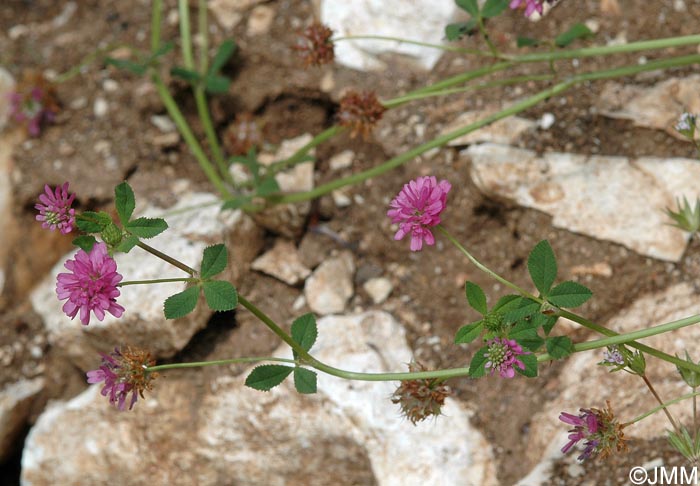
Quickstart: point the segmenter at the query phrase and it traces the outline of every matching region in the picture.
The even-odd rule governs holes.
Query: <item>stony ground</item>
[[[454,331],[477,316],[464,304],[462,285],[467,278],[483,286],[492,300],[504,292],[447,244],[409,255],[406,242],[395,242],[385,213],[389,200],[409,178],[430,173],[452,182],[454,188],[444,220],[459,240],[487,265],[518,284],[527,285],[526,259],[530,249],[546,237],[556,250],[561,276],[580,280],[593,290],[595,298],[579,310],[589,318],[605,324],[641,296],[658,294],[686,282],[695,293],[700,247],[694,240],[676,260],[655,258],[629,244],[552,222],[552,212],[482,186],[474,177],[479,168],[464,150],[473,140],[420,157],[386,175],[349,188],[343,195],[349,204],[327,195],[314,202],[299,234],[285,242],[298,248],[300,266],[312,270],[341,254],[352,260],[351,295],[343,311],[386,310],[403,325],[413,354],[429,367],[463,367],[476,348],[453,346]],[[43,232],[33,221],[33,203],[44,184],[70,180],[80,209],[110,209],[113,186],[125,179],[153,205],[167,207],[188,192],[210,189],[185,145],[163,121],[165,111],[150,82],[96,61],[57,88],[62,110],[55,123],[34,140],[9,125],[2,142],[15,148],[9,165],[2,168],[11,185],[3,243],[4,284],[1,291],[0,386],[39,377],[47,383],[30,401],[0,475],[17,479],[23,439],[50,399],[70,399],[85,389],[83,373],[70,353],[51,343],[44,323],[29,295],[70,248],[70,239]],[[268,152],[274,153],[282,142],[332,126],[341,93],[349,87],[374,89],[384,99],[486,62],[447,53],[428,72],[390,53],[380,58],[388,64],[384,71],[358,71],[338,65],[306,70],[288,49],[297,31],[315,15],[310,1],[272,1],[239,3],[234,16],[212,8],[212,44],[234,37],[240,49],[223,71],[234,80],[228,93],[212,101],[212,112],[220,134],[240,113],[251,113],[263,128]],[[141,0],[69,2],[11,0],[0,5],[0,64],[17,78],[27,68],[60,74],[77,65],[96,47],[122,42],[144,48],[148,42],[149,3]],[[552,152],[628,157],[695,158],[695,150],[662,127],[609,116],[600,102],[606,83],[589,83],[550,99],[520,115],[532,125],[507,143],[540,155]],[[318,147],[313,183],[318,184],[371,167],[442,132],[461,112],[490,110],[548,85],[531,82],[414,103],[389,111],[368,140],[342,135]],[[515,484],[540,460],[529,452],[534,417],[544,404],[559,398],[570,369],[556,362],[542,369],[536,387],[526,380],[456,380],[450,383],[460,404],[473,413],[471,421],[492,448],[499,484]],[[693,34],[700,18],[700,1],[665,2],[597,0],[566,0],[539,23],[530,23],[514,12],[493,22],[494,41],[505,50],[513,49],[516,35],[550,37],[574,22],[586,22],[597,30],[593,42],[600,44]],[[194,323],[193,331],[203,327],[173,359],[187,361],[227,357],[266,354],[279,344],[249,315],[237,312]],[[629,467],[660,459],[667,464],[680,463],[663,439],[636,440],[628,455],[582,466],[564,460],[555,464],[550,484],[622,484]],[[290,284],[244,264],[235,277],[238,289],[283,324],[311,308],[309,298],[302,302],[305,275]],[[560,75],[640,62],[693,52],[693,48],[621,56],[610,59],[560,63]],[[618,80],[644,90],[698,71],[696,66]],[[282,238],[269,228],[249,241],[250,260],[274,248]],[[171,79],[170,86],[196,130],[200,130],[193,101],[186,86]],[[176,2],[168,0],[163,37],[177,37]],[[384,278],[393,290],[386,300],[377,305],[368,282]],[[546,65],[524,65],[518,74],[546,73]],[[352,165],[332,164],[333,157],[351,150]],[[593,337],[578,328],[568,331],[574,341]],[[218,372],[207,370],[195,378],[205,383]],[[686,107],[680,102],[666,106],[672,114]],[[551,113],[555,122],[544,129],[540,123]],[[358,475],[357,485],[373,480]],[[473,38],[462,43],[483,47]]]

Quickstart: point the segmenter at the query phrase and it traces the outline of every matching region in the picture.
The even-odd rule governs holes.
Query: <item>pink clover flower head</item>
[[[569,441],[561,450],[565,455],[575,445],[580,441],[584,440],[585,448],[582,454],[578,456],[577,460],[582,461],[589,458],[594,453],[600,442],[596,437],[601,427],[598,421],[597,415],[590,409],[580,409],[581,413],[577,416],[564,412],[560,414],[559,419],[563,422],[573,426],[568,436]]]
[[[438,182],[435,176],[422,176],[405,184],[401,191],[390,203],[391,209],[386,213],[393,223],[399,224],[399,228],[394,237],[395,240],[400,240],[407,234],[411,233],[411,240],[410,247],[411,251],[421,251],[424,242],[428,245],[434,245],[435,240],[430,228],[441,222],[440,215],[445,208],[447,195],[451,188],[451,184],[445,180]]]
[[[491,375],[497,370],[502,378],[513,378],[515,374],[515,366],[524,371],[526,365],[517,357],[526,354],[530,354],[530,352],[524,352],[521,346],[514,340],[496,337],[490,340],[487,344],[488,351],[484,355],[488,360],[485,365],[485,369],[491,369]]]
[[[139,395],[143,398],[143,391],[152,389],[152,381],[158,377],[158,373],[149,371],[145,368],[155,365],[155,361],[151,356],[149,352],[138,348],[127,347],[122,350],[116,346],[114,351],[108,355],[101,353],[102,361],[98,369],[87,372],[87,382],[91,384],[105,382],[100,394],[109,397],[109,401],[120,410],[124,411],[127,401],[128,395],[132,394],[129,403],[129,410],[132,409],[137,400]]]
[[[64,265],[71,273],[60,273],[57,278],[56,290],[59,300],[68,299],[63,308],[63,312],[72,319],[80,312],[80,320],[84,325],[88,325],[90,320],[90,313],[94,312],[96,318],[100,321],[104,319],[106,311],[119,318],[126,309],[115,302],[120,293],[117,284],[123,279],[122,275],[118,273],[115,260],[108,255],[105,243],[96,243],[89,254],[80,249],[73,260],[69,259]]]
[[[512,0],[509,5],[510,9],[515,9],[521,6],[524,1],[525,4],[525,16],[529,17],[536,11],[541,15],[543,12],[543,0]]]
[[[53,191],[47,183],[45,186],[45,192],[39,196],[39,202],[34,206],[40,213],[36,216],[36,220],[42,222],[42,227],[53,231],[57,229],[63,234],[68,234],[75,228],[75,209],[71,208],[75,195],[68,192],[69,183],[65,182],[63,185],[57,186]]]
[[[573,426],[568,435],[569,442],[562,447],[561,451],[566,454],[578,443],[583,441],[584,451],[577,457],[577,461],[583,461],[595,455],[605,458],[614,452],[623,452],[627,450],[626,439],[623,432],[626,424],[620,424],[615,417],[609,402],[607,402],[605,409],[581,409],[578,416],[565,412],[560,413],[559,419],[566,424]]]
[[[22,123],[26,122],[28,131],[31,136],[36,137],[40,134],[42,123],[47,122],[52,122],[55,118],[54,108],[48,93],[39,87],[33,87],[28,93],[14,92],[9,95],[10,107],[10,114],[16,121]]]

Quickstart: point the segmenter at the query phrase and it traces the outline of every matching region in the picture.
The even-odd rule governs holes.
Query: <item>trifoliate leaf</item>
[[[82,232],[89,233],[100,233],[106,227],[112,223],[112,220],[108,213],[102,211],[98,213],[91,211],[85,211],[76,217],[76,225]]]
[[[533,249],[528,258],[528,269],[532,280],[536,287],[543,296],[547,295],[557,275],[557,262],[553,251],[549,243],[545,240],[538,243]]]
[[[253,369],[246,379],[245,385],[251,388],[262,391],[268,391],[282,382],[294,369],[292,367],[280,365],[262,365]]]
[[[317,376],[315,372],[304,368],[294,368],[294,384],[297,392],[304,394],[312,394],[317,392]]]
[[[479,17],[479,9],[478,5],[477,0],[455,0],[457,5],[461,8],[467,12],[473,17]]]
[[[194,85],[198,83],[201,79],[201,75],[197,72],[193,70],[188,69],[181,67],[174,67],[170,69],[170,74],[174,77],[180,78],[190,84]]]
[[[524,354],[518,356],[525,366],[524,370],[518,366],[514,366],[514,369],[520,374],[524,376],[532,378],[538,376],[538,364],[536,356],[533,354]]]
[[[81,235],[72,240],[72,244],[89,253],[94,245],[97,241],[95,237],[90,235]]]
[[[445,28],[445,36],[448,41],[454,41],[472,33],[476,27],[477,23],[475,19],[471,19],[464,22],[460,22],[448,24]]]
[[[293,340],[299,344],[305,351],[309,351],[317,339],[318,334],[315,316],[311,313],[307,313],[296,319],[292,324],[291,329],[291,333]]]
[[[592,291],[586,287],[578,283],[571,281],[565,281],[552,289],[547,298],[549,302],[559,307],[570,308],[579,306],[586,302],[592,295]]]
[[[572,354],[574,350],[572,340],[565,336],[553,336],[546,338],[545,343],[547,352],[555,359],[560,359]]]
[[[469,376],[473,378],[477,378],[481,377],[485,375],[485,365],[488,360],[486,355],[488,351],[488,346],[484,346],[477,351],[471,361],[469,368]]]
[[[502,13],[508,6],[510,0],[486,0],[482,8],[481,13],[483,18],[491,18],[496,16]]]
[[[461,327],[457,332],[454,339],[455,344],[466,344],[471,342],[475,339],[480,335],[483,328],[483,321],[480,320],[466,325]]]
[[[129,184],[125,181],[115,187],[115,204],[118,215],[121,222],[124,226],[128,222],[132,215],[135,208],[135,198],[134,193]]]
[[[220,75],[208,75],[204,80],[204,85],[207,92],[214,94],[218,94],[225,93],[228,91],[231,81],[230,79],[224,76]]]
[[[234,309],[238,303],[238,298],[236,289],[229,281],[206,281],[202,284],[206,302],[209,308],[215,311],[228,311]]]
[[[231,39],[227,39],[220,45],[213,59],[208,72],[209,75],[215,74],[219,72],[224,66],[228,61],[235,51],[237,47],[235,42]]]
[[[166,319],[173,319],[180,318],[185,316],[194,310],[198,301],[200,290],[198,286],[193,286],[179,293],[173,295],[167,298],[164,303],[164,312]]]
[[[217,244],[204,248],[200,271],[201,278],[205,279],[210,278],[222,272],[225,268],[228,262],[227,250],[225,244]]]
[[[488,312],[487,303],[486,297],[483,291],[478,285],[471,282],[467,281],[465,285],[465,289],[466,295],[469,305],[481,314],[484,315]]]
[[[117,251],[125,253],[129,253],[133,248],[139,241],[138,237],[132,235],[128,237],[123,239],[119,244],[116,249]]]
[[[566,47],[570,44],[577,39],[593,36],[593,32],[589,28],[583,24],[579,23],[573,25],[570,29],[556,37],[554,41],[558,47]]]
[[[166,230],[168,226],[165,220],[160,218],[150,218],[142,217],[133,220],[124,225],[124,228],[132,234],[141,238],[151,238],[156,236]]]

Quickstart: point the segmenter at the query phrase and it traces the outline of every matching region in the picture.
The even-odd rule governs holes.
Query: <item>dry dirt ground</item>
[[[417,356],[429,367],[463,367],[476,348],[464,349],[452,344],[454,331],[477,316],[465,305],[462,288],[465,278],[482,285],[493,300],[503,293],[447,244],[409,255],[406,242],[395,243],[385,216],[388,201],[408,179],[427,172],[452,181],[453,188],[444,221],[462,243],[491,268],[519,284],[527,285],[526,256],[537,241],[548,238],[557,253],[561,275],[569,277],[573,266],[606,261],[614,276],[588,276],[584,283],[594,291],[594,298],[580,312],[602,323],[644,292],[657,291],[682,280],[697,281],[700,244],[691,244],[681,264],[673,265],[642,257],[617,245],[552,228],[548,215],[484,197],[468,177],[469,160],[446,148],[430,159],[418,159],[378,178],[350,188],[365,201],[340,210],[325,196],[315,203],[311,220],[323,223],[354,245],[358,266],[356,285],[387,270],[400,275],[387,308],[407,325],[410,342]],[[13,213],[20,236],[12,250],[13,261],[1,300],[0,350],[11,357],[0,369],[0,386],[24,376],[47,375],[52,384],[35,406],[34,419],[49,398],[73,396],[84,388],[82,374],[46,343],[40,322],[25,301],[29,290],[70,247],[70,238],[44,234],[34,222],[32,206],[44,183],[70,180],[81,209],[109,208],[114,184],[128,178],[137,192],[167,199],[169,183],[184,176],[203,189],[208,186],[184,144],[162,150],[152,142],[157,133],[149,118],[166,112],[145,80],[95,61],[74,78],[57,86],[63,113],[40,137],[19,146],[15,155]],[[466,65],[456,54],[445,55],[431,73],[417,72],[390,58],[390,73],[360,73],[337,66],[306,70],[288,48],[298,28],[314,16],[309,1],[268,1],[277,13],[268,36],[247,37],[244,22],[232,31],[239,51],[223,71],[234,80],[230,91],[212,102],[217,128],[222,131],[238,112],[251,112],[264,124],[266,141],[271,145],[304,133],[317,133],[333,123],[339,92],[346,87],[372,87],[386,98],[460,71]],[[82,0],[67,24],[56,29],[49,26],[68,2],[51,0],[4,0],[0,6],[0,63],[17,77],[26,67],[63,73],[78,63],[97,46],[120,42],[147,48],[150,9],[146,0]],[[550,111],[558,120],[551,130],[532,132],[519,145],[536,150],[635,156],[694,156],[692,148],[659,131],[635,128],[632,123],[607,119],[589,109],[603,83],[592,83],[574,89],[522,114],[533,120]],[[501,484],[512,484],[533,466],[520,459],[528,446],[529,420],[542,402],[557,395],[559,364],[544,367],[536,384],[524,379],[455,380],[451,384],[457,396],[475,410],[474,421],[494,446]],[[686,12],[678,12],[666,1],[620,0],[618,16],[602,10],[600,0],[565,0],[543,21],[533,25],[517,14],[506,14],[490,25],[497,45],[513,49],[515,35],[551,37],[573,23],[596,18],[601,26],[594,40],[602,44],[623,32],[630,41],[695,33],[700,17],[700,1],[685,0]],[[327,160],[332,155],[350,147],[358,157],[346,174],[375,166],[415,142],[411,125],[422,122],[428,138],[457,114],[546,86],[534,83],[415,103],[388,113],[369,141],[340,136],[318,148],[317,183],[332,179]],[[248,319],[239,319],[235,328],[214,319],[177,358],[187,360],[218,357],[223,342],[235,342],[241,355],[261,353],[278,346],[264,329]],[[561,467],[551,484],[622,484],[629,467],[660,456],[673,456],[664,440],[632,444],[629,455],[583,465],[587,474],[574,479]],[[243,292],[282,323],[289,320],[296,291],[271,278],[251,271],[238,284]],[[562,74],[637,62],[641,53],[602,60],[582,60],[576,69],[567,61],[559,65]],[[320,234],[304,235],[301,250],[307,261],[328,253],[338,244]],[[105,96],[105,79],[118,82],[109,116],[100,119],[93,114],[94,99]],[[194,126],[198,128],[194,104],[186,87],[174,82],[170,85]],[[101,140],[111,143],[112,170],[95,172],[92,168]],[[21,444],[17,443],[17,453],[0,469],[0,477],[18,478]],[[371,308],[371,299],[359,289],[349,308]],[[318,87],[323,74],[333,71],[335,87],[325,92]],[[24,35],[11,40],[9,30],[20,23],[30,28]],[[546,72],[546,65],[527,65],[520,73]],[[176,38],[177,26],[165,23],[164,38]],[[29,352],[33,344],[45,349],[38,360]],[[660,75],[666,77],[692,71],[688,69]],[[571,338],[583,339],[587,334],[577,331]],[[469,59],[469,67],[487,61]],[[652,60],[664,53],[643,54]],[[222,41],[221,29],[212,42]],[[466,39],[465,46],[479,41]],[[173,10],[174,1],[164,2]]]

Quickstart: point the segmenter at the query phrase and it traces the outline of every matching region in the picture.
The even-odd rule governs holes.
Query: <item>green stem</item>
[[[525,63],[589,57],[636,52],[646,50],[653,50],[690,45],[695,45],[700,44],[700,35],[685,36],[657,39],[617,45],[592,47],[568,50],[560,50],[542,53],[535,53],[512,56],[501,56],[507,59],[519,63]]]
[[[181,48],[183,57],[183,61],[186,69],[190,70],[194,70],[194,64],[192,47],[190,26],[189,13],[189,6],[187,0],[178,0],[179,23],[181,39]]]
[[[540,74],[536,75],[530,75],[516,76],[501,80],[495,80],[488,82],[456,88],[449,88],[436,91],[420,92],[418,93],[414,92],[382,102],[383,105],[388,108],[393,108],[408,102],[432,97],[448,95],[487,88],[517,84],[529,81],[534,81],[551,80],[555,76],[552,74]]]
[[[124,47],[133,52],[134,50],[130,45],[123,43],[114,43],[100,49],[97,49],[83,58],[81,62],[64,73],[57,75],[53,80],[54,83],[61,83],[69,80],[81,73],[83,68],[94,61],[95,59],[100,58],[114,50]]]
[[[198,272],[194,269],[190,267],[176,259],[169,256],[139,240],[137,246],[157,257],[184,271],[192,276],[196,276]]]
[[[199,278],[165,278],[163,279],[140,280],[138,281],[125,281],[121,282],[116,286],[122,287],[131,285],[150,284],[164,283],[181,282],[199,282]]]
[[[582,82],[633,75],[638,73],[652,70],[683,66],[700,62],[700,55],[691,55],[654,61],[641,65],[635,65],[578,75],[540,92],[507,108],[468,125],[438,137],[403,153],[377,166],[359,173],[323,184],[309,191],[282,195],[273,195],[267,200],[271,203],[280,204],[298,202],[313,199],[345,186],[362,182],[366,180],[383,174],[432,149],[440,147],[455,139],[499,120],[521,112],[551,97],[559,94]]]
[[[439,90],[463,83],[504,70],[514,65],[514,63],[510,61],[506,62],[501,62],[486,66],[450,77],[443,80],[421,88],[414,90],[406,95],[413,94],[422,93]],[[392,100],[385,102],[385,106],[390,106]]]
[[[638,422],[669,406],[699,395],[700,393],[696,392],[688,394],[663,403],[643,414],[638,416],[631,420],[623,424],[623,427],[626,427]]]
[[[208,69],[208,60],[209,42],[208,33],[207,4],[206,0],[199,0],[198,7],[198,31],[201,39],[200,54],[199,63],[200,61],[200,73],[205,74]]]
[[[201,121],[208,143],[213,155],[214,160],[222,176],[229,184],[233,184],[232,178],[225,160],[221,145],[212,121],[206,95],[205,89],[200,83],[193,87],[195,100],[199,117]],[[208,67],[208,40],[207,7],[205,0],[200,0],[198,12],[199,26],[199,32],[202,42],[201,48],[199,52],[200,56],[200,73],[205,77]]]
[[[439,224],[434,227],[441,233],[462,253],[467,257],[472,264],[495,280],[510,288],[523,296],[543,304],[544,301],[538,297],[528,292],[519,286],[502,277],[484,265],[478,260],[472,256],[470,252],[445,229],[442,225]]]
[[[206,176],[219,192],[224,199],[229,195],[228,191],[197,140],[175,101],[172,97],[159,74],[154,72],[152,78],[158,92],[170,116],[178,128],[180,133],[192,152]]]
[[[415,379],[425,379],[434,378],[445,379],[469,375],[469,368],[458,368],[432,371],[396,373],[363,373],[344,370],[327,365],[313,357],[296,342],[268,316],[253,304],[239,294],[238,298],[241,305],[247,309],[269,328],[282,340],[286,343],[297,353],[302,363],[311,366],[316,369],[331,375],[346,379],[351,379],[363,381],[395,381]]]
[[[489,49],[493,57],[500,58],[500,54],[495,46],[491,41],[483,21],[483,17],[481,15],[477,15],[477,21],[479,30],[482,35],[485,42],[486,42]]]
[[[350,35],[330,39],[333,43],[345,41],[360,40],[375,40],[390,41],[400,43],[432,48],[445,51],[476,55],[479,56],[493,56],[493,53],[489,53],[475,49],[464,48],[460,47],[447,45],[430,43],[390,36],[374,35]]]
[[[179,363],[165,364],[145,367],[147,372],[154,372],[175,369],[194,368],[198,367],[228,365],[231,364],[259,362],[263,361],[274,362],[278,362],[296,364],[295,360],[291,359],[274,357],[244,357],[238,358],[197,362]]]
[[[664,404],[660,397],[646,375],[640,375],[649,390],[662,407],[665,414],[675,430],[680,436],[682,433],[677,423],[671,414],[670,411]]]
[[[696,315],[648,328],[622,334],[616,334],[606,338],[574,344],[574,352],[579,352],[592,350],[610,346],[630,343],[637,340],[672,331],[685,327],[696,324],[700,322],[700,315]],[[547,361],[555,359],[545,353],[538,356],[538,361]]]
[[[700,372],[700,365],[684,360],[672,355],[668,354],[646,345],[632,341],[626,343],[631,347],[682,368],[696,372]],[[569,311],[558,309],[558,314],[562,317],[569,319],[589,329],[604,335],[612,337],[620,335],[618,333]],[[662,325],[663,326],[676,324],[688,320],[694,319],[695,315],[690,317]]]
[[[153,0],[152,6],[151,21],[151,52],[155,52],[159,49],[160,45],[161,34],[162,4],[162,0]]]

